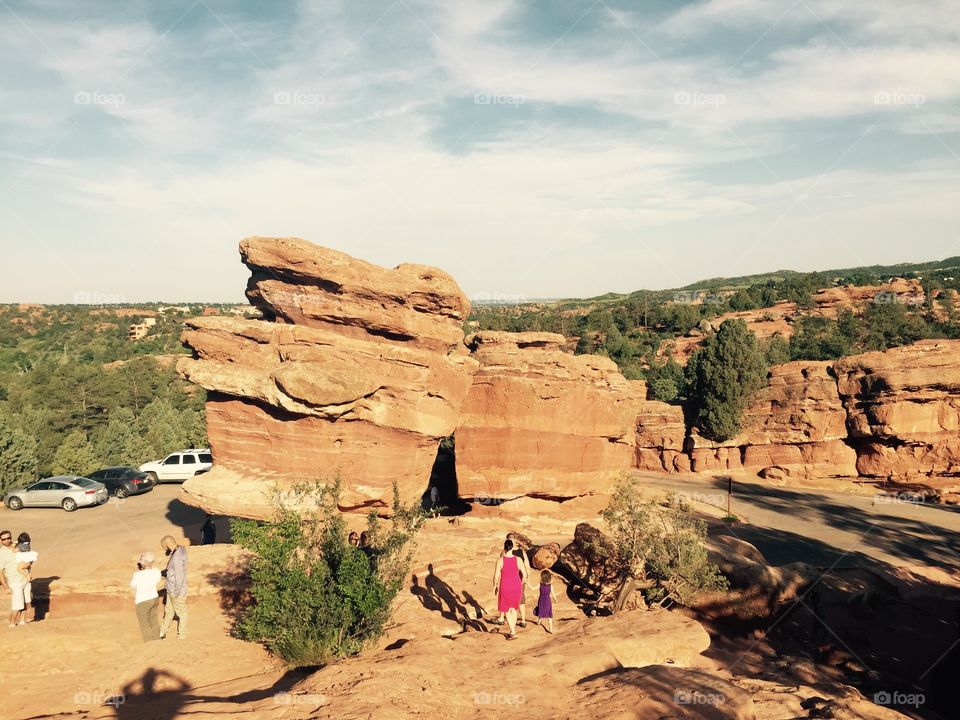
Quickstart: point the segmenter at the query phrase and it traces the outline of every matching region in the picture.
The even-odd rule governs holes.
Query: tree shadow
[[[799,491],[734,481],[734,502],[740,507],[746,506],[748,518],[750,507],[819,522],[830,528],[850,533],[859,538],[857,544],[864,551],[853,554],[792,534],[788,544],[782,541],[783,534],[776,530],[751,526],[738,527],[735,534],[758,547],[768,560],[777,565],[798,560],[825,567],[834,562],[868,557],[871,550],[933,567],[960,564],[960,533],[942,524],[956,522],[957,515],[953,512],[928,512],[923,504],[871,505],[869,510],[836,501],[825,495],[809,490]],[[728,482],[727,476],[718,476],[711,481],[719,489],[726,490]],[[926,513],[926,517],[905,517],[903,513]]]
[[[428,564],[428,572],[421,586],[416,574],[412,575],[410,592],[418,598],[424,608],[432,612],[439,612],[445,619],[459,623],[463,632],[470,630],[481,632],[490,632],[483,620],[484,610],[474,597],[467,592],[463,592],[463,598],[447,583],[435,574],[433,564]]]
[[[781,602],[771,602],[771,595],[759,587],[736,588],[736,592],[715,594],[695,607],[694,616],[704,624],[711,636],[711,646],[704,655],[725,664],[735,674],[762,678],[783,658],[807,658],[813,673],[796,678],[809,686],[828,680],[856,686],[868,699],[879,693],[925,694],[926,704],[910,714],[916,717],[960,717],[960,698],[955,691],[955,679],[960,671],[960,593],[956,588],[914,575],[897,574],[897,568],[855,549],[841,548],[787,531],[743,526],[713,525],[717,534],[728,534],[756,545],[771,566],[803,561],[816,566],[819,572],[814,579]],[[849,517],[834,520],[842,525],[863,519]],[[896,547],[903,539],[887,538],[888,547]],[[894,517],[891,526],[911,525]],[[934,549],[929,556],[935,557],[944,550]]]

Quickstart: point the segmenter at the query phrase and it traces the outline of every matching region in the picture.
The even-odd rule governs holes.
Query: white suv
[[[188,449],[172,453],[162,460],[149,462],[140,466],[139,470],[146,473],[152,477],[155,483],[168,482],[181,482],[201,472],[205,472],[212,467],[212,456],[209,449]]]

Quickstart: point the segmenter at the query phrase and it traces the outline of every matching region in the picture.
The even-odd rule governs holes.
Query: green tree
[[[29,483],[37,478],[37,462],[35,454],[35,444],[30,436],[18,429],[4,417],[0,415],[0,494],[13,486]]]
[[[158,453],[158,457],[177,450],[190,447],[189,440],[190,428],[187,427],[183,417],[168,400],[161,398],[155,398],[144,409],[137,420],[138,431],[147,443]]]
[[[69,434],[54,454],[52,470],[55,475],[82,475],[94,471],[101,464],[94,450],[89,443],[86,434],[83,430],[78,429]]]
[[[140,433],[132,411],[121,407],[111,413],[109,422],[97,438],[94,444],[96,454],[104,465],[129,465],[136,466],[156,458],[159,453]]]
[[[702,346],[691,358],[687,366],[688,394],[694,423],[709,440],[728,441],[740,431],[743,414],[753,394],[765,385],[767,368],[763,354],[754,335],[742,320],[726,320],[715,335],[707,338]]]

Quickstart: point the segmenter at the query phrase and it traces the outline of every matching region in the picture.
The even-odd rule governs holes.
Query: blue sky
[[[738,0],[667,2],[477,0],[473,2],[227,2],[223,0],[169,0],[162,3],[0,0],[0,240],[4,269],[0,302],[195,300],[242,301],[247,272],[239,262],[237,242],[248,235],[299,236],[385,266],[417,261],[447,269],[470,296],[493,299],[571,296],[678,286],[702,278],[788,268],[803,270],[932,259],[960,254],[960,15],[948,1]]]

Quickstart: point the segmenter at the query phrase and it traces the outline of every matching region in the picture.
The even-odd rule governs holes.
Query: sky
[[[238,242],[246,236],[297,236],[387,267],[413,261],[443,268],[476,300],[505,301],[677,287],[701,279],[783,269],[808,270],[937,259],[960,254],[960,14],[951,0],[652,0],[502,0],[325,2],[0,0],[0,302],[109,303],[156,301],[241,302],[248,272],[239,259]]]

